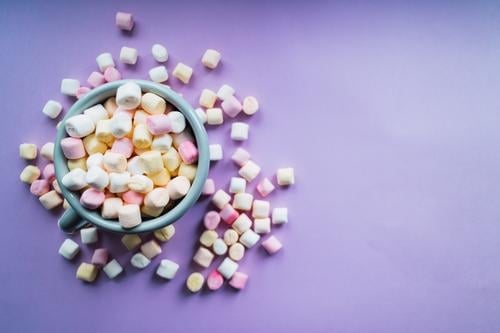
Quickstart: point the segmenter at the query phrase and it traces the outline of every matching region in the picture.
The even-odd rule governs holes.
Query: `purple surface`
[[[248,4],[229,2],[138,2],[0,1],[0,52],[2,116],[1,131],[2,216],[0,282],[0,332],[56,332],[141,331],[214,332],[500,332],[500,227],[499,214],[500,149],[499,54],[500,9],[497,2],[418,2],[351,3],[259,1]],[[169,70],[178,60],[194,66],[195,76],[188,88],[169,81],[194,103],[201,88],[217,89],[223,82],[233,85],[241,97],[251,93],[259,98],[263,111],[250,119],[250,140],[244,143],[269,177],[278,166],[295,166],[297,185],[271,196],[272,204],[290,206],[290,223],[274,232],[284,243],[284,251],[269,259],[260,248],[251,250],[240,269],[251,274],[246,291],[236,293],[227,287],[215,293],[187,294],[183,287],[190,265],[201,217],[209,202],[204,199],[177,224],[177,234],[161,255],[181,263],[177,279],[165,284],[152,277],[159,259],[141,273],[126,265],[126,275],[114,282],[101,275],[95,285],[82,284],[74,278],[77,262],[90,259],[94,247],[85,247],[73,264],[56,255],[64,236],[56,227],[56,214],[47,213],[17,178],[25,163],[17,157],[18,143],[33,141],[42,144],[54,136],[54,123],[40,113],[47,98],[60,99],[67,108],[72,100],[59,96],[60,78],[74,77],[84,81],[96,67],[94,57],[105,50],[117,55],[122,45],[138,47],[141,57],[137,68],[118,67],[128,77],[147,78],[147,70],[154,64],[148,52],[154,42],[163,42],[170,51]],[[139,22],[131,37],[113,27],[116,10],[132,11]],[[198,60],[207,46],[221,50],[223,65],[212,73],[203,69]],[[226,158],[210,171],[219,187],[237,170]],[[227,158],[236,146],[229,139],[229,125],[209,131],[210,141],[224,143]],[[130,258],[115,237],[101,235],[101,246],[107,246],[122,264]]]

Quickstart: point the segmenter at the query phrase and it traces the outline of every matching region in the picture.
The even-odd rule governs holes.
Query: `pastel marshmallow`
[[[97,266],[88,263],[82,262],[84,263],[81,263],[77,270],[76,275],[77,279],[90,283],[94,281],[96,278],[98,273],[98,269]]]
[[[72,191],[78,191],[84,188],[88,185],[86,181],[86,171],[80,168],[77,168],[72,170],[63,176],[62,181],[63,186]]]
[[[112,173],[109,173],[109,183],[108,188],[109,192],[114,193],[122,193],[127,191],[128,189],[128,185],[131,178],[130,173],[126,172],[122,172],[118,173],[114,172],[110,172]]]
[[[241,243],[247,248],[251,248],[252,247],[260,240],[260,236],[252,230],[250,229],[246,231],[240,236],[239,241]]]
[[[147,267],[151,262],[144,254],[140,253],[137,253],[133,255],[130,261],[132,266],[138,269],[143,269]]]
[[[124,228],[132,228],[138,225],[142,222],[140,209],[139,205],[125,204],[119,209],[118,214],[118,218],[120,225]]]
[[[187,194],[189,190],[191,185],[187,177],[182,176],[178,176],[176,177],[175,177],[168,183],[166,187],[168,191],[170,199],[175,200],[177,200],[183,197]]]
[[[172,111],[167,114],[171,124],[171,131],[178,134],[184,131],[186,127],[186,121],[184,116],[181,112],[177,111]]]
[[[80,199],[80,203],[85,207],[89,209],[96,209],[100,207],[104,201],[105,200],[105,196],[104,192],[98,190],[93,188],[88,188],[81,194]]]
[[[230,96],[228,97],[222,101],[221,106],[221,107],[225,114],[232,118],[236,117],[241,111],[242,110],[242,106],[239,100],[234,96]]]
[[[108,250],[104,248],[97,248],[99,249],[95,249],[91,259],[91,263],[99,267],[105,266],[108,261],[109,255],[109,254]]]
[[[165,279],[170,280],[174,278],[179,268],[178,264],[171,260],[166,259],[162,259],[156,271],[156,274],[160,277]]]
[[[224,233],[223,238],[225,243],[229,246],[233,245],[234,244],[238,241],[239,237],[239,234],[233,229],[227,229]]]
[[[85,171],[87,170],[86,163],[86,158],[78,158],[80,159],[67,160],[67,166],[70,171],[74,169],[79,168]]]
[[[215,193],[215,184],[213,179],[209,178],[208,177],[205,181],[202,191],[202,194],[205,195],[211,195]]]
[[[102,153],[106,152],[108,148],[106,144],[98,140],[94,133],[90,135],[83,138],[83,143],[86,153],[90,155],[96,153]]]
[[[121,208],[123,205],[123,201],[121,198],[115,197],[109,197],[104,200],[101,211],[101,216],[106,219],[117,219],[118,217],[118,213]]]
[[[121,48],[119,58],[122,63],[130,65],[135,65],[137,61],[138,57],[138,53],[137,49],[125,46]]]
[[[127,163],[127,170],[131,175],[144,174],[145,172],[142,162],[139,156],[134,156],[128,160]]]
[[[223,277],[220,273],[216,271],[213,271],[208,275],[206,283],[208,288],[209,289],[213,291],[217,290],[222,286],[224,281]]]
[[[142,205],[144,200],[144,195],[135,191],[130,190],[125,192],[124,192],[121,197],[123,201],[125,204],[129,204]]]
[[[288,209],[284,207],[277,207],[272,210],[272,223],[275,224],[283,224],[288,223]]]
[[[200,291],[203,286],[204,282],[204,278],[202,274],[198,272],[194,272],[189,275],[186,281],[186,286],[189,291],[193,293]]]
[[[52,190],[40,196],[39,199],[40,202],[45,209],[50,210],[55,208],[59,206],[63,203],[63,200],[55,190]]]
[[[206,113],[203,109],[199,108],[196,108],[195,111],[196,114],[201,123],[204,124],[207,122],[207,117]]]
[[[115,278],[123,272],[123,268],[122,267],[116,259],[113,259],[104,266],[103,269],[104,273],[108,276],[109,279],[113,279]]]
[[[33,181],[30,186],[30,192],[34,195],[39,197],[40,196],[50,191],[50,183],[45,179],[40,179]]]
[[[231,196],[221,189],[220,189],[213,195],[212,200],[212,202],[217,208],[222,209],[226,204],[230,202],[231,198]]]
[[[246,251],[244,246],[240,243],[235,243],[230,246],[228,251],[228,255],[232,260],[236,261],[240,261],[244,256]]]
[[[212,230],[205,230],[201,235],[199,240],[201,244],[205,246],[206,247],[211,247],[213,243],[218,237],[218,235],[216,231]]]
[[[63,243],[61,245],[58,252],[60,255],[69,260],[72,260],[78,253],[80,249],[79,245],[77,243],[70,239],[65,239]]]
[[[199,104],[204,107],[207,108],[213,108],[215,103],[217,99],[217,97],[216,93],[209,89],[203,89],[199,98]]]
[[[185,141],[179,146],[178,151],[181,158],[184,163],[189,164],[195,163],[198,159],[198,150],[195,145],[191,142],[189,141]]]
[[[65,95],[72,96],[76,96],[77,92],[77,91],[80,87],[80,82],[78,81],[79,80],[66,78],[61,81],[60,90],[60,92]]]
[[[194,70],[190,67],[182,63],[178,63],[174,69],[173,74],[174,78],[175,77],[185,84],[188,84],[192,75],[193,71]]]
[[[239,141],[243,141],[248,139],[249,125],[245,123],[241,122],[233,122],[231,128],[231,133],[230,135],[232,140]]]
[[[109,172],[113,172],[118,173],[125,172],[127,168],[127,160],[125,156],[119,153],[116,153],[111,151],[107,151],[104,155],[103,157],[103,161],[102,161],[104,169]]]
[[[146,125],[149,132],[154,135],[161,135],[169,133],[172,129],[172,125],[171,120],[167,115],[161,114],[156,114],[148,117],[147,117],[146,121]]]
[[[102,104],[98,104],[84,110],[83,114],[89,116],[92,120],[95,126],[96,126],[99,121],[102,120],[108,119],[108,115],[107,111]]]
[[[168,74],[167,70],[165,66],[161,65],[150,69],[148,73],[151,80],[152,81],[158,83],[164,82],[168,80]]]
[[[204,66],[210,69],[215,69],[217,66],[221,59],[221,54],[217,51],[213,49],[207,49],[203,55],[202,59],[201,61]]]
[[[104,77],[107,82],[111,82],[121,80],[122,78],[122,76],[120,72],[114,67],[108,67],[104,72]]]
[[[166,109],[166,100],[161,97],[153,93],[148,92],[143,95],[141,101],[141,106],[147,113],[152,114],[161,114],[165,113]]]
[[[222,101],[234,95],[235,93],[235,89],[232,87],[226,84],[225,84],[221,86],[217,92],[217,97]]]
[[[149,177],[142,175],[134,175],[130,177],[128,184],[128,188],[133,191],[140,193],[147,193],[153,190],[154,186],[153,182],[152,181]]]
[[[112,135],[116,138],[122,138],[129,134],[132,130],[132,121],[131,117],[127,114],[125,113],[120,113],[116,112],[111,119],[109,126]]]
[[[87,83],[93,88],[97,87],[105,83],[106,81],[103,74],[99,72],[94,71],[89,75],[87,79]]]
[[[145,195],[144,200],[144,204],[151,207],[159,208],[163,208],[168,204],[169,200],[169,196],[167,188],[159,187],[154,189]]]
[[[210,161],[218,161],[223,159],[223,150],[221,145],[219,144],[210,144],[209,147],[209,151]]]
[[[108,186],[109,182],[109,177],[108,173],[101,168],[97,166],[88,169],[85,180],[87,184],[96,189],[101,190],[102,190]]]
[[[268,178],[263,178],[259,183],[256,188],[258,193],[263,197],[265,197],[267,196],[275,190],[275,186],[272,183]]]
[[[250,160],[249,160],[239,169],[238,174],[244,178],[249,182],[250,182],[258,176],[261,170],[260,166],[258,165],[254,162]]]
[[[115,139],[115,138],[112,131],[111,130],[111,126],[112,120],[110,119],[104,119],[106,120],[102,120],[98,121],[96,126],[95,133],[96,138],[100,141],[107,144],[112,144]]]
[[[240,272],[235,272],[233,276],[229,282],[229,285],[238,290],[241,290],[245,288],[248,279],[248,275]]]
[[[259,234],[266,234],[270,232],[271,230],[271,221],[269,217],[264,217],[266,218],[256,218],[254,219],[253,228],[254,231]]]
[[[101,53],[103,54],[99,54],[96,58],[96,62],[101,72],[103,72],[109,67],[115,67],[115,64],[111,54],[109,53]]]
[[[223,114],[222,109],[218,108],[210,108],[206,110],[207,124],[210,125],[218,125],[223,124]]]
[[[227,279],[230,279],[234,274],[237,270],[239,266],[238,263],[234,262],[233,260],[229,258],[225,258],[218,267],[217,270],[219,273]]]
[[[133,30],[134,24],[133,16],[131,13],[121,12],[117,12],[115,16],[115,23],[118,28],[122,30],[129,31]]]
[[[113,143],[111,148],[111,152],[120,154],[124,156],[125,158],[129,158],[133,155],[134,146],[132,142],[129,138],[125,137],[124,138],[116,139]],[[134,133],[135,135],[135,130]]]
[[[52,183],[51,182],[52,188],[52,189],[56,191],[56,193],[62,194],[62,192],[58,182],[57,179],[54,179]]]
[[[206,229],[211,230],[215,230],[219,224],[221,219],[220,215],[215,211],[208,211],[204,216],[204,225]]]
[[[85,244],[89,244],[94,243],[98,241],[98,232],[96,227],[90,227],[88,228],[84,228],[80,230],[81,243]]]
[[[244,193],[246,189],[246,181],[244,178],[238,177],[232,177],[230,181],[229,192],[234,194],[237,193]]]
[[[136,82],[130,81],[118,87],[116,94],[116,104],[126,110],[131,110],[137,108],[141,103],[142,94],[140,86]]]
[[[293,168],[278,168],[276,176],[278,185],[283,186],[293,185],[295,183],[294,170]]]
[[[92,90],[88,87],[82,86],[78,88],[76,92],[76,98],[79,99]]]
[[[162,250],[160,246],[153,240],[151,240],[141,245],[141,252],[150,260],[162,253]]]
[[[189,164],[181,163],[178,170],[178,176],[183,176],[187,178],[190,182],[193,182],[196,175],[197,168],[196,164]]]
[[[152,46],[151,52],[153,56],[154,59],[158,62],[166,62],[168,59],[168,52],[166,48],[162,45],[157,43]]]
[[[282,243],[273,235],[272,235],[262,242],[262,245],[267,252],[271,255],[274,254],[279,251],[282,247]]]
[[[35,144],[27,143],[23,143],[19,145],[19,156],[24,159],[28,160],[32,160],[36,159],[37,155],[37,147]]]
[[[42,172],[43,178],[49,181],[53,181],[55,178],[55,168],[53,163],[48,163],[44,168]]]
[[[153,185],[163,187],[161,186],[166,186],[171,179],[170,173],[165,168],[161,171],[155,174],[149,175],[149,178],[153,181]]]
[[[225,205],[224,206],[219,213],[220,217],[228,224],[230,225],[231,224],[238,218],[239,214],[231,205],[229,203]]]
[[[171,148],[172,144],[172,138],[173,137],[168,134],[162,134],[164,135],[159,135],[154,137],[151,144],[151,150],[156,150],[165,153]]]
[[[135,126],[133,133],[133,138],[132,142],[134,147],[141,149],[147,149],[151,146],[152,142],[152,135],[145,125],[143,124],[139,124]]]
[[[153,232],[155,238],[163,242],[166,242],[170,240],[175,234],[175,229],[174,225],[170,224],[170,225],[164,227]]]
[[[65,129],[69,136],[76,138],[81,138],[93,133],[95,129],[95,125],[91,117],[87,115],[83,114],[79,114],[71,117],[64,122]]]
[[[270,204],[268,201],[260,200],[255,200],[253,201],[252,210],[252,217],[255,218],[264,218],[269,217],[270,211]]]
[[[42,110],[43,114],[52,119],[53,119],[57,118],[62,111],[63,109],[62,105],[58,102],[54,100],[51,100],[47,101]]]
[[[238,166],[242,167],[250,160],[251,156],[249,152],[242,148],[237,148],[236,150],[231,157],[231,158]]]
[[[114,96],[109,98],[104,102],[104,106],[107,111],[109,116],[112,116],[118,107],[116,103],[116,99]]]
[[[236,219],[232,224],[232,228],[240,235],[250,229],[252,225],[252,221],[246,214],[242,213]]]
[[[146,174],[154,174],[159,172],[163,170],[164,166],[163,164],[163,160],[160,152],[156,151],[149,151],[142,153],[140,156],[140,160]]]
[[[52,142],[47,142],[42,146],[40,150],[40,154],[46,159],[49,161],[53,161],[54,153],[54,143]]]
[[[238,193],[234,195],[233,203],[233,207],[236,209],[244,211],[248,211],[252,209],[253,196],[249,193]]]
[[[219,256],[226,254],[228,247],[223,240],[224,239],[218,238],[217,238],[212,245],[212,249],[215,254]]]
[[[243,112],[247,115],[252,115],[256,113],[259,109],[259,105],[258,101],[255,97],[251,96],[248,96],[243,99],[243,104],[242,108]]]
[[[126,234],[128,235],[124,235],[121,239],[122,244],[130,251],[135,249],[136,248],[140,245],[142,241],[140,237],[141,236],[139,236],[135,234]]]
[[[193,258],[193,261],[202,267],[206,268],[209,267],[212,262],[214,258],[214,254],[209,250],[203,247],[200,247],[195,254]]]

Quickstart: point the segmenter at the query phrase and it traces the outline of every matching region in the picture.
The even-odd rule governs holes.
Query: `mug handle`
[[[78,215],[74,209],[70,207],[65,211],[58,221],[58,225],[61,230],[66,233],[71,234],[80,229],[86,224],[88,223],[88,222],[84,220]]]

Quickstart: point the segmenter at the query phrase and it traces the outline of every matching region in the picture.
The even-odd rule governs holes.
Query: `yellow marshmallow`
[[[181,162],[181,159],[179,154],[175,148],[172,147],[162,156],[164,165],[171,174],[177,170]]]
[[[98,139],[95,134],[90,134],[92,135],[89,135],[83,139],[83,143],[86,151],[87,151],[88,155],[91,155],[97,153],[102,153],[104,154],[107,150],[108,148],[106,144],[98,140]]]
[[[137,124],[134,129],[133,134],[133,140],[132,140],[134,147],[141,149],[146,149],[150,147],[152,142],[152,135],[148,130],[146,125],[144,124]]]
[[[111,117],[116,110],[117,108],[116,100],[115,97],[110,97],[105,101],[104,106],[110,117]]]
[[[140,159],[145,171],[148,175],[154,174],[162,171],[164,168],[162,157],[160,152],[158,151],[149,151],[145,152],[140,155]]]
[[[20,175],[20,180],[26,183],[30,184],[39,178],[41,173],[39,168],[35,166],[31,165],[27,165],[23,170]]]
[[[32,160],[36,158],[37,156],[37,147],[35,144],[27,143],[21,143],[19,147],[19,154],[21,158],[28,160]]]
[[[149,175],[149,177],[153,182],[155,186],[165,186],[170,180],[170,174],[167,169],[164,168],[163,170],[155,174]]]
[[[77,270],[76,275],[77,278],[86,282],[92,282],[96,279],[98,271],[98,269],[95,265],[83,262],[84,263],[81,263]]]
[[[95,135],[99,141],[108,144],[113,142],[115,138],[114,137],[111,131],[110,122],[111,124],[111,119],[104,119],[98,121],[96,127]]]
[[[63,200],[55,190],[52,190],[39,197],[39,200],[44,207],[48,210],[52,209],[56,207],[57,207],[63,203]]]
[[[147,117],[151,114],[149,114],[143,110],[138,110],[134,113],[133,124],[135,126],[137,126],[139,124],[146,124]]]
[[[182,163],[179,168],[178,175],[180,176],[184,176],[190,180],[192,183],[194,179],[196,174],[197,169],[196,165],[190,164],[186,164]]]
[[[68,168],[70,171],[77,168],[84,169],[82,170],[87,171],[86,158],[86,157],[82,158],[73,160],[68,160],[67,163]]]
[[[146,216],[153,217],[158,217],[163,212],[164,208],[164,207],[159,208],[153,207],[151,207],[143,205],[142,207],[141,205],[141,213]]]

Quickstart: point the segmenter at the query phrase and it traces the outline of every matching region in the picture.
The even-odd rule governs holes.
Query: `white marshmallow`
[[[58,253],[65,258],[69,260],[72,260],[78,253],[80,249],[78,244],[72,240],[70,239],[65,239],[65,240],[60,247]]]
[[[77,191],[82,189],[87,186],[86,177],[86,173],[83,169],[79,168],[75,168],[63,176],[62,180],[62,184],[67,188],[72,191]]]
[[[295,183],[294,173],[294,169],[292,168],[281,168],[277,170],[277,181],[278,185],[282,186],[286,186],[291,185]]]
[[[229,258],[225,258],[222,262],[217,269],[217,271],[227,279],[230,279],[234,274],[237,270],[239,266],[238,264]]]
[[[258,218],[254,219],[253,228],[254,231],[259,234],[266,234],[270,232],[271,230],[271,222],[270,218],[266,217],[267,218]]]
[[[154,183],[153,182],[149,177],[142,175],[133,175],[129,180],[128,185],[129,189],[136,192],[141,193],[147,193],[152,191],[154,187]]]
[[[203,89],[199,98],[199,104],[204,107],[207,108],[213,108],[214,105],[217,99],[217,97],[216,93],[211,90],[207,89]]]
[[[250,229],[246,231],[240,236],[239,242],[240,241],[246,248],[250,248],[252,247],[260,240],[260,236],[252,230]]]
[[[58,102],[53,100],[49,100],[45,105],[43,108],[42,112],[47,116],[52,119],[54,119],[58,117],[61,112],[63,108],[61,104]]]
[[[159,152],[165,153],[171,148],[173,140],[171,135],[167,134],[156,136],[155,136],[152,142],[151,149],[154,150],[161,151]]]
[[[177,78],[182,82],[185,84],[188,84],[192,75],[193,71],[194,70],[190,67],[182,63],[178,63],[174,69],[173,74],[173,76]]]
[[[130,261],[132,265],[133,266],[138,269],[143,269],[149,265],[151,261],[145,256],[140,252],[133,255]]]
[[[148,73],[151,80],[151,81],[159,83],[164,82],[168,80],[168,74],[167,70],[165,66],[161,65],[150,69]]]
[[[255,97],[251,96],[247,96],[249,97],[245,97],[243,101],[243,112],[248,115],[252,115],[256,113],[259,109],[259,105],[258,101]]]
[[[288,209],[284,207],[280,207],[278,208],[273,208],[272,213],[272,223],[275,224],[284,224],[288,222]]]
[[[254,200],[252,208],[252,217],[255,218],[264,218],[269,217],[270,211],[270,204],[268,201],[260,200]]]
[[[121,198],[115,197],[110,197],[105,199],[102,206],[101,213],[102,217],[106,219],[117,219],[118,217],[118,213],[122,206],[123,206],[123,202]]]
[[[213,49],[207,49],[204,54],[201,61],[204,66],[210,69],[215,69],[220,61],[221,57],[221,54],[217,51]]]
[[[96,227],[88,227],[90,228],[85,228],[80,230],[81,242],[84,244],[89,244],[94,243],[98,241],[98,232]]]
[[[248,160],[240,169],[238,172],[240,176],[244,178],[249,182],[250,182],[257,177],[261,170],[260,166],[259,166],[254,162],[250,160]]]
[[[144,174],[145,172],[145,170],[141,160],[139,156],[135,156],[128,160],[127,167],[127,171],[132,175],[137,175]]]
[[[84,110],[83,114],[84,114],[90,117],[94,123],[95,127],[96,126],[99,120],[104,120],[109,118],[108,113],[107,111],[102,104],[97,104],[85,110]]]
[[[109,182],[109,178],[108,173],[101,168],[96,166],[89,168],[86,175],[86,182],[92,187],[99,190],[102,190],[108,186]]]
[[[186,121],[184,116],[181,112],[177,111],[172,111],[167,114],[167,115],[171,123],[172,130],[170,130],[174,133],[178,133],[176,134],[183,132],[186,126]]]
[[[166,48],[163,45],[159,44],[154,44],[152,47],[151,51],[154,59],[158,62],[166,62],[168,59],[168,52]]]
[[[168,204],[169,200],[169,196],[168,191],[166,188],[162,187],[157,187],[145,195],[144,200],[144,205],[151,207],[158,208],[163,208]]]
[[[119,57],[120,61],[123,63],[131,65],[135,65],[137,61],[138,56],[138,52],[137,49],[125,46],[121,48],[121,49]]]
[[[210,144],[209,147],[209,151],[210,161],[218,161],[223,159],[223,150],[221,145],[219,144]]]
[[[48,210],[53,209],[59,206],[63,203],[63,200],[55,190],[53,190],[46,193],[39,197],[40,204],[41,203],[44,207],[44,208]]]
[[[231,196],[221,189],[220,189],[213,195],[212,200],[212,202],[217,208],[222,209],[226,204],[230,202],[231,198]]]
[[[129,110],[137,108],[140,104],[142,95],[140,86],[136,82],[130,81],[118,87],[116,94],[116,104],[124,109]]]
[[[251,156],[249,152],[242,148],[237,148],[237,149],[233,154],[231,158],[235,163],[241,167],[248,161],[250,160]]]
[[[119,153],[116,153],[108,150],[104,155],[102,161],[104,169],[109,172],[114,172],[118,173],[125,172],[127,168],[127,160],[125,156]]]
[[[239,122],[233,122],[231,128],[231,139],[237,141],[243,141],[248,139],[249,125],[245,123]]]
[[[120,224],[123,228],[132,228],[138,225],[142,222],[140,206],[136,204],[125,204],[118,210],[118,220]]]
[[[244,213],[243,213],[238,216],[238,218],[232,223],[231,227],[240,235],[242,234],[251,228],[252,224],[252,220]]]
[[[115,138],[122,138],[126,136],[127,134],[131,132],[132,128],[132,120],[130,116],[125,113],[115,113],[111,119],[110,125],[110,129],[112,134]]]
[[[52,142],[47,142],[42,146],[40,150],[40,154],[45,158],[50,161],[53,161],[54,151],[54,143]]]
[[[113,279],[123,272],[123,269],[116,259],[114,259],[109,262],[103,267],[103,270],[108,277],[108,278]]]
[[[208,125],[219,125],[223,123],[223,114],[221,109],[219,108],[211,108],[206,110],[207,122]]]
[[[245,192],[246,187],[246,183],[245,179],[238,177],[232,177],[230,183],[229,192],[232,193],[241,193]]]
[[[161,277],[165,279],[170,280],[174,278],[179,268],[179,265],[173,261],[166,259],[162,259],[156,271],[156,274]]]
[[[109,67],[115,67],[115,64],[111,54],[109,53],[102,53],[96,57],[96,61],[99,68],[101,72],[103,72]]]
[[[166,187],[168,191],[170,199],[175,200],[179,199],[183,197],[187,194],[189,190],[191,185],[188,178],[187,178],[183,176],[177,176],[172,179],[167,183]]]
[[[234,204],[232,204],[234,208],[240,210],[247,211],[251,210],[252,206],[253,198],[252,194],[248,193],[238,193],[234,195],[233,203]]]
[[[83,114],[79,114],[69,118],[65,122],[65,129],[69,136],[77,138],[81,138],[93,133],[95,129],[95,124],[90,116]]]
[[[195,111],[195,112],[198,117],[198,118],[202,124],[205,124],[207,121],[207,116],[204,110],[200,108],[196,108]]]
[[[220,256],[226,254],[228,247],[223,240],[224,239],[218,238],[213,242],[212,249],[215,254]]]
[[[102,168],[103,168],[103,160],[104,156],[103,154],[98,152],[98,153],[91,154],[86,160],[86,162],[87,170],[95,166]]]
[[[76,96],[77,92],[80,87],[80,82],[78,81],[79,80],[66,78],[61,81],[60,92],[65,95],[72,96]]]
[[[128,185],[131,178],[130,173],[126,172],[117,173],[113,172],[112,171],[109,175],[109,184],[108,188],[111,193],[119,193],[126,192],[128,189]]]
[[[232,87],[226,84],[225,84],[221,86],[217,92],[217,97],[223,101],[224,100],[234,95],[235,91]]]

